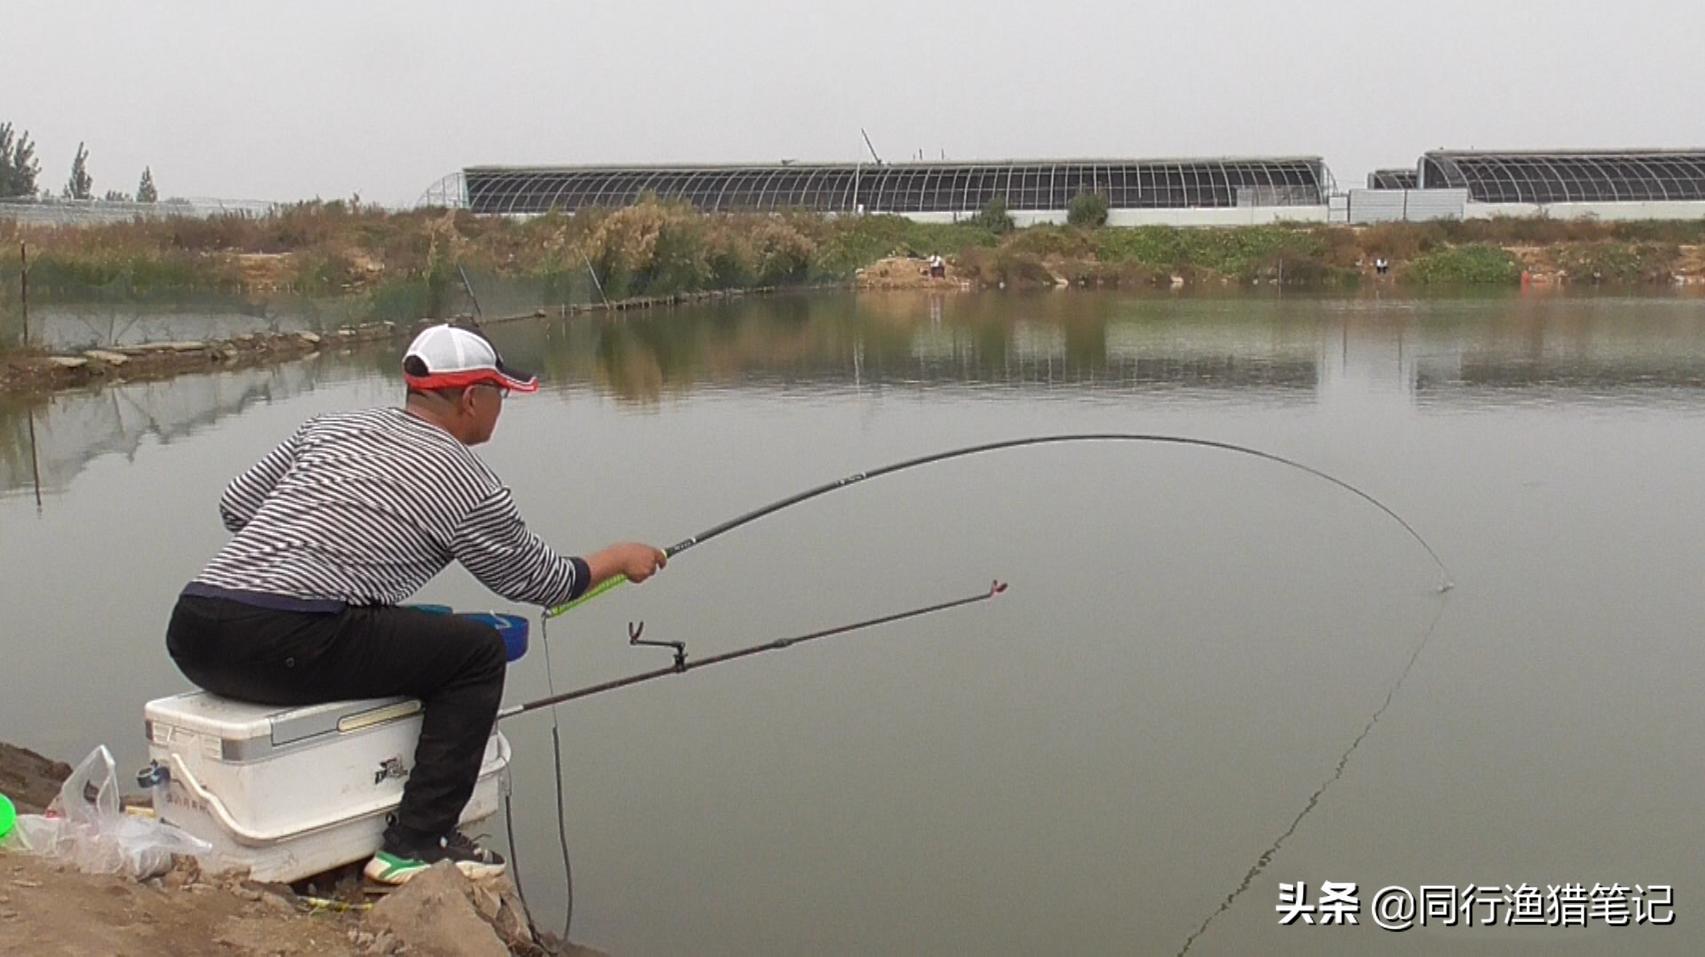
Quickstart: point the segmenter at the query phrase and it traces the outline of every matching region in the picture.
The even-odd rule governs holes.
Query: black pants
[[[476,784],[482,757],[502,696],[506,662],[505,644],[494,628],[464,619],[398,607],[367,607],[322,614],[276,611],[228,600],[180,595],[167,632],[167,648],[185,677],[216,695],[263,704],[296,706],[340,700],[405,695],[419,698],[425,706],[421,733],[395,822],[386,833],[387,842],[405,847],[436,839],[454,828]]]

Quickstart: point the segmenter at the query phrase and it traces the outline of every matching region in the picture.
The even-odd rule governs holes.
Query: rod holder
[[[677,672],[684,672],[687,667],[687,659],[684,641],[659,641],[642,639],[644,628],[644,622],[629,622],[628,629],[629,641],[632,646],[646,646],[665,647],[673,649],[674,655],[674,667]]]

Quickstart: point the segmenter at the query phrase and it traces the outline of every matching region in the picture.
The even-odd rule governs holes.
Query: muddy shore
[[[8,851],[0,845],[0,954],[54,954],[72,957],[179,955],[186,957],[503,957],[599,957],[599,952],[536,933],[510,879],[471,882],[445,864],[380,897],[353,874],[338,872],[292,886],[256,883],[234,875],[204,875],[193,860],[181,858],[170,872],[141,882],[120,876],[84,874],[57,860]],[[21,813],[41,813],[72,768],[26,749],[0,742],[0,791],[12,799]]]
[[[228,339],[159,342],[73,351],[53,352],[30,348],[0,353],[0,395],[40,396],[63,390],[124,382],[161,379],[189,373],[248,367],[310,357],[321,351],[372,342],[403,339],[436,322],[456,321],[481,327],[524,320],[602,312],[628,312],[680,304],[776,293],[772,288],[750,290],[705,292],[662,297],[636,297],[607,303],[567,306],[517,315],[480,319],[463,315],[449,319],[422,319],[412,323],[377,322],[345,327],[323,333],[306,332],[239,335]]]

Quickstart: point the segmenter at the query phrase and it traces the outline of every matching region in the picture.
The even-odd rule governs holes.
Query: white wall
[[[1557,219],[1593,218],[1610,221],[1625,220],[1688,220],[1705,218],[1705,202],[1676,201],[1671,202],[1562,203],[1544,204],[1510,203],[1486,203],[1468,202],[1465,213],[1466,218],[1523,217],[1543,217]]]
[[[1108,215],[1108,225],[1122,227],[1153,225],[1192,226],[1234,226],[1272,224],[1278,222],[1327,223],[1327,206],[1316,206],[1262,206],[1207,208],[1130,209],[1111,209]],[[1067,220],[1067,210],[1046,210],[1042,211],[1011,211],[1009,215],[1018,227],[1046,224],[1064,224]],[[914,221],[926,223],[948,223],[967,221],[973,213],[922,212],[901,214]]]
[[[1462,189],[1402,190],[1356,189],[1348,190],[1345,213],[1350,223],[1358,225],[1377,223],[1406,221],[1413,222],[1464,218],[1468,192]]]

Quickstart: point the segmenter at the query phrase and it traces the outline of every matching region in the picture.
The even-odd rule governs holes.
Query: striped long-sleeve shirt
[[[507,486],[463,444],[442,429],[398,408],[326,414],[313,418],[258,463],[232,481],[219,502],[222,519],[234,535],[190,586],[303,601],[364,605],[395,604],[409,597],[453,560],[461,562],[484,585],[509,600],[550,605],[570,600],[584,591],[590,576],[585,561],[558,555],[524,526]]]

